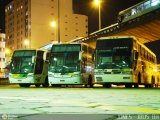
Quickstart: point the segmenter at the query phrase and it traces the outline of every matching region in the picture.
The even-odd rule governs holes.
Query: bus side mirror
[[[82,56],[82,52],[80,52],[79,55],[79,60],[81,60]]]
[[[134,60],[137,60],[138,58],[138,52],[136,50],[134,53]]]
[[[32,57],[32,63],[36,62],[35,61],[35,58],[37,57],[33,56]]]
[[[92,54],[92,61],[96,60],[95,59],[95,54]]]

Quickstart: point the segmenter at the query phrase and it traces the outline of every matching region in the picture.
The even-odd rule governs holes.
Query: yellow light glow
[[[24,40],[24,45],[27,45],[25,46],[29,45],[29,40],[27,39]]]
[[[9,50],[11,49],[5,48],[5,52],[6,54],[10,54],[11,51]]]
[[[56,22],[54,21],[53,20],[50,24],[51,27],[56,27]]]
[[[101,1],[99,0],[94,0],[94,4],[97,5],[99,5]]]

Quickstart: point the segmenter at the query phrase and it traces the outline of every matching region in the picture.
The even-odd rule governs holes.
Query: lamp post
[[[101,0],[94,0],[94,3],[97,7],[98,5],[99,13],[99,31],[101,28]]]
[[[58,40],[57,39],[57,35],[56,37],[57,33],[56,27],[57,25],[55,21],[52,21],[50,24],[50,26],[54,28],[55,29],[54,36],[55,36],[54,41]]]
[[[29,40],[27,39],[24,40],[25,50],[27,47],[28,45],[29,47]]]

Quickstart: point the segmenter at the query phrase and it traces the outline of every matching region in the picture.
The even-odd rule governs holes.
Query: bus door
[[[35,75],[38,75],[36,79],[37,79],[38,83],[39,82],[42,76],[40,75],[44,74],[41,72],[43,72],[44,62],[43,57],[44,51],[37,51],[37,56],[35,62],[36,60],[35,65]]]

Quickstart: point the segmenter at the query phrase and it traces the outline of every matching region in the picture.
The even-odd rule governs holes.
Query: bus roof
[[[43,51],[48,51],[45,49],[18,49],[13,51],[26,51],[33,50],[38,51],[36,50]]]
[[[127,38],[131,38],[135,40],[136,40],[136,42],[142,46],[149,52],[154,56],[156,57],[155,53],[154,53],[142,43],[140,41],[141,38],[138,38],[134,36],[111,36],[107,37],[101,37],[97,39],[97,41],[102,40],[106,39],[104,40],[111,39],[118,39]]]

